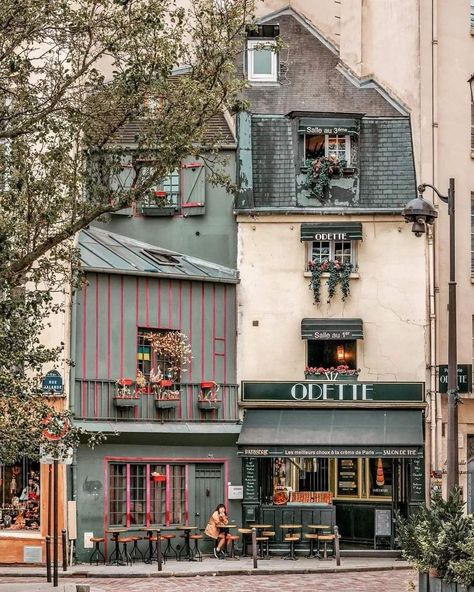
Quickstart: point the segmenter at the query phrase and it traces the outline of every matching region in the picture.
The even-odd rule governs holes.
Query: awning
[[[354,409],[250,409],[246,411],[241,433],[238,440],[239,455],[253,457],[277,456],[346,457],[417,457],[422,455],[423,439],[423,412],[416,410]]]
[[[338,340],[363,339],[363,323],[362,319],[344,319],[328,318],[314,319],[304,318],[301,323],[301,331],[302,339],[321,340]]]
[[[352,118],[299,118],[298,133],[315,135],[324,134],[335,134],[339,135],[352,134],[359,134],[359,120]]]
[[[362,224],[355,222],[338,223],[336,222],[328,222],[324,223],[305,223],[301,224],[301,241],[319,241],[342,240],[362,240]]]

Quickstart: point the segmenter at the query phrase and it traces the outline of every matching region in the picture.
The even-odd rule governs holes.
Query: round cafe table
[[[229,523],[227,524],[221,523],[223,524],[216,524],[216,526],[220,531],[220,532],[224,531],[225,533],[225,529],[234,529],[238,527],[236,526],[238,525]],[[236,559],[235,554],[235,547],[233,539],[231,542],[231,547],[230,556],[228,556],[232,559]],[[217,545],[217,540],[216,543]]]
[[[105,532],[112,535],[114,543],[114,550],[110,553],[108,563],[111,565],[125,565],[123,555],[120,550],[118,540],[121,533],[127,532],[127,528],[108,528]]]
[[[161,532],[164,530],[175,530],[171,527],[166,527],[159,525],[151,525],[148,527],[141,527],[137,529],[140,531],[144,531],[147,533],[148,543],[148,550],[145,555],[144,563],[152,563],[156,559],[158,562],[158,554],[159,552],[163,560],[163,557],[161,551]],[[153,550],[153,542],[151,539],[153,535],[153,531],[155,531],[157,539],[156,544],[156,551]]]
[[[288,530],[288,535],[291,536],[293,535],[295,530],[300,530],[302,529],[302,525],[296,524],[283,524],[279,526],[281,527],[280,528],[284,530]]]
[[[307,525],[307,528],[317,531],[317,535],[318,534],[320,534],[318,531],[323,531],[332,529],[330,525]],[[320,547],[320,541],[318,536],[317,543],[317,551],[316,558],[321,558]]]
[[[188,559],[190,561],[194,561],[193,553],[192,553],[190,545],[190,537],[191,531],[199,529],[197,526],[188,526],[182,525],[176,527],[176,530],[183,531],[184,533],[184,544],[180,551],[178,555],[178,561],[181,561],[182,554],[184,554],[184,558]]]

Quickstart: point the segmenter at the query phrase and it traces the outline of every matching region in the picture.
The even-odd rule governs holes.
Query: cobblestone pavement
[[[259,576],[207,576],[164,578],[75,579],[75,583],[87,583],[91,585],[91,592],[223,592],[274,592],[280,590],[284,592],[315,592],[321,590],[328,592],[412,592],[418,591],[416,574],[408,570],[377,572],[309,574],[287,574]],[[45,582],[37,578],[2,578],[0,584],[15,583],[25,584],[25,591],[29,582]],[[65,582],[72,580],[61,580]]]

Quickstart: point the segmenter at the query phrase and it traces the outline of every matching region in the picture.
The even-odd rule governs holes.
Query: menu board
[[[358,477],[358,458],[349,458],[347,459],[337,459],[337,487],[338,495],[351,496],[359,496]]]
[[[411,501],[424,501],[424,459],[422,458],[411,459]]]
[[[244,499],[246,501],[258,501],[258,492],[257,469],[257,459],[249,458],[243,458],[243,477]]]

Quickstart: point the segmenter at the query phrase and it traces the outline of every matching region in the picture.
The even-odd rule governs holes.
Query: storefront
[[[277,534],[273,545],[281,544],[282,532],[277,526],[284,523],[337,525],[342,536],[342,544],[347,548],[391,548],[394,544],[393,516],[396,510],[405,516],[424,500],[423,424],[424,392],[423,383],[296,382],[244,382],[242,386],[242,404],[246,410],[238,445],[243,464],[243,482],[244,486],[243,519],[247,524],[254,521],[273,524]]]

